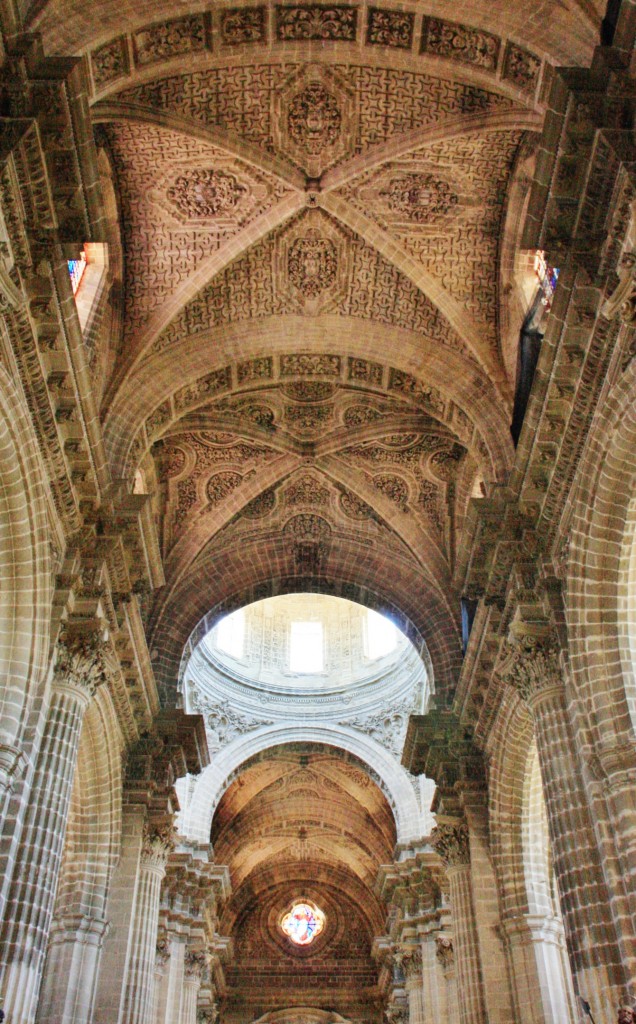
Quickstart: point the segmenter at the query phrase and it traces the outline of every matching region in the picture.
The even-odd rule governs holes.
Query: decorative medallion
[[[167,193],[168,199],[176,206],[180,213],[189,218],[209,218],[234,211],[247,192],[247,188],[239,182],[233,174],[209,168],[188,171],[178,177]]]
[[[354,93],[350,82],[336,70],[316,65],[307,65],[299,72],[294,72],[272,97],[272,124],[274,145],[311,178],[319,179],[326,169],[353,152],[357,128]]]
[[[311,229],[304,237],[296,239],[291,246],[288,253],[288,267],[289,279],[305,298],[314,299],[335,284],[338,264],[336,247],[332,241],[319,235],[315,229]]]
[[[300,902],[294,904],[289,912],[282,917],[280,924],[281,929],[296,945],[307,946],[321,934],[325,925],[325,915],[316,905],[306,902]]]
[[[458,203],[458,197],[452,190],[448,184],[427,173],[421,172],[412,172],[391,179],[380,194],[393,212],[404,215],[408,220],[421,223],[432,217],[447,214],[452,207]]]
[[[339,138],[342,125],[342,115],[336,98],[324,88],[321,82],[312,82],[303,91],[294,97],[288,110],[287,121],[289,136],[297,145],[311,155],[318,155],[324,148],[333,146]]]

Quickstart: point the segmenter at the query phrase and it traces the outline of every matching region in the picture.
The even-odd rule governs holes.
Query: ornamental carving
[[[331,535],[331,528],[328,522],[320,516],[309,514],[299,514],[288,520],[284,528],[284,532],[299,540],[327,540]]]
[[[541,61],[537,56],[519,47],[510,41],[507,46],[504,63],[503,77],[513,82],[517,87],[525,92],[533,92],[537,84],[541,68]]]
[[[155,963],[158,968],[164,968],[170,959],[170,944],[164,933],[157,941],[156,948]]]
[[[466,823],[451,824],[446,822],[437,826],[430,835],[430,844],[437,852],[448,868],[470,864],[469,832]]]
[[[312,82],[293,99],[288,109],[287,124],[289,137],[302,149],[314,156],[320,154],[325,148],[332,147],[339,138],[342,125],[342,116],[337,99],[319,82]]]
[[[164,60],[186,53],[201,51],[206,48],[206,36],[203,15],[193,15],[152,26],[135,33],[134,41],[137,63],[143,65],[157,61]]]
[[[189,170],[180,175],[167,192],[167,196],[183,216],[193,219],[213,218],[225,213],[233,212],[247,193],[247,188],[239,182],[234,174],[212,168]]]
[[[229,744],[235,739],[264,725],[271,725],[273,721],[258,717],[251,717],[247,715],[243,715],[226,705],[217,704],[195,690],[193,697],[193,708],[204,715],[206,722],[206,733],[210,750],[216,752]]]
[[[492,71],[496,69],[500,40],[497,36],[461,24],[430,17],[423,20],[421,52],[428,52],[447,59],[469,64]]]
[[[252,7],[250,8],[235,8],[227,9],[221,12],[221,39],[227,45],[236,45],[259,42],[265,40],[265,7]]]
[[[355,41],[357,18],[357,8],[340,5],[299,5],[297,6],[276,6],[276,30],[277,38],[282,41],[295,40],[308,40],[313,39],[339,41]]]
[[[243,509],[242,514],[249,519],[258,519],[266,517],[274,510],[276,503],[276,495],[274,489],[269,489],[250,501]]]
[[[185,954],[184,963],[185,976],[195,978],[201,979],[207,966],[207,958],[204,952],[189,952]]]
[[[165,868],[168,857],[174,848],[175,842],[175,831],[173,825],[151,826],[147,822],[144,826],[142,849],[142,860],[147,867]]]
[[[314,299],[335,285],[338,266],[338,258],[335,244],[329,239],[320,236],[313,228],[305,236],[294,240],[288,252],[288,269],[289,279],[305,298]]]
[[[436,956],[444,971],[449,970],[454,964],[454,951],[452,939],[446,936],[438,935],[436,938]]]
[[[380,193],[393,213],[397,213],[416,223],[423,223],[433,217],[447,214],[451,208],[458,204],[458,196],[446,182],[440,180],[430,173],[414,172],[392,178]]]
[[[367,44],[374,45],[380,45],[403,49],[411,49],[413,37],[414,14],[402,11],[377,9],[370,7],[368,15]]]
[[[503,645],[503,656],[498,672],[504,680],[515,687],[524,701],[530,703],[543,692],[562,687],[563,680],[559,657],[560,651],[557,637],[551,630],[542,635],[534,635],[525,634],[518,637],[512,637]]]
[[[285,492],[284,498],[287,506],[303,505],[322,506],[329,504],[329,490],[312,476],[304,476],[289,486]]]
[[[401,477],[395,476],[388,476],[381,475],[373,478],[373,483],[376,488],[386,495],[389,499],[397,504],[403,511],[407,510],[409,495],[409,490],[407,484]]]
[[[87,633],[70,633],[63,628],[57,641],[56,650],[55,679],[59,682],[72,684],[86,691],[92,697],[97,688],[107,680],[114,657],[112,649],[101,633],[95,630]]]
[[[421,977],[422,965],[422,954],[420,946],[405,946],[396,948],[395,955],[395,961],[400,967],[406,978],[417,977]]]
[[[91,53],[91,63],[94,83],[97,88],[128,73],[128,67],[125,40],[122,36],[109,42],[97,50]]]
[[[375,518],[374,510],[365,502],[352,492],[346,491],[340,495],[339,505],[342,511],[349,518],[358,521]]]
[[[281,356],[280,371],[282,377],[299,375],[308,376],[340,376],[341,360],[338,355],[326,355],[299,354]]]
[[[242,477],[239,473],[233,472],[222,472],[212,476],[206,486],[206,495],[209,501],[212,505],[216,505],[220,503],[239,486],[242,481]]]
[[[298,402],[320,402],[325,401],[333,397],[337,386],[328,382],[300,381],[287,384],[283,387],[284,394],[291,399]]]

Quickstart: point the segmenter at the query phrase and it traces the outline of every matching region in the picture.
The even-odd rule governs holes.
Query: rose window
[[[325,915],[316,905],[303,902],[294,904],[289,912],[283,916],[280,926],[283,932],[297,945],[306,946],[319,936],[323,930],[325,922]]]

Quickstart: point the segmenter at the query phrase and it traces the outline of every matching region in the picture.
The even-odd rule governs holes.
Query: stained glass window
[[[82,251],[77,259],[68,260],[68,268],[71,281],[72,289],[74,296],[77,292],[87,265],[86,251]]]
[[[323,930],[325,922],[325,915],[319,908],[312,904],[305,902],[295,903],[287,914],[281,919],[281,927],[284,933],[297,945],[308,946]]]
[[[559,274],[559,269],[550,266],[547,262],[545,252],[538,250],[535,254],[535,272],[540,284],[543,295],[542,300],[544,306],[549,310],[554,294]]]

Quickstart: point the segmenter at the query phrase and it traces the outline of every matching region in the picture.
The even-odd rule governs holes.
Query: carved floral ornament
[[[402,970],[406,978],[421,976],[422,964],[422,952],[420,946],[401,946],[396,949],[394,956],[395,962]]]
[[[304,237],[298,238],[291,245],[288,254],[288,267],[289,279],[305,298],[314,299],[334,285],[338,267],[338,262],[336,246],[330,239],[321,237],[315,229],[311,229]]]
[[[146,866],[154,868],[165,868],[167,860],[175,845],[175,832],[172,825],[153,826],[146,822],[144,826],[142,848],[142,860]]]
[[[287,115],[287,127],[289,136],[297,146],[316,157],[325,147],[332,147],[339,138],[342,125],[342,116],[338,102],[335,96],[329,92],[321,82],[311,82],[291,100]]]
[[[537,635],[524,634],[511,638],[505,642],[498,671],[500,676],[518,691],[523,700],[530,703],[541,694],[562,686],[563,675],[560,663],[560,649],[556,635],[551,630]]]
[[[443,969],[446,970],[452,967],[454,963],[454,951],[452,939],[449,936],[439,935],[436,938],[436,956]]]
[[[239,182],[234,174],[212,168],[186,170],[177,177],[172,186],[168,189],[167,196],[181,214],[191,219],[208,219],[234,212],[247,193],[247,188]]]
[[[437,179],[434,175],[423,172],[410,172],[390,179],[380,194],[392,212],[403,215],[407,220],[417,223],[423,223],[436,216],[442,216],[448,213],[450,209],[458,203],[459,199],[447,183]]]
[[[63,628],[58,639],[56,649],[55,679],[59,683],[73,684],[93,696],[97,688],[107,680],[109,674],[115,668],[115,657],[111,645],[106,641],[103,631],[96,629],[86,632],[72,633]]]
[[[441,823],[431,832],[430,843],[448,867],[456,867],[470,864],[470,851],[468,826],[463,822],[457,823]]]

